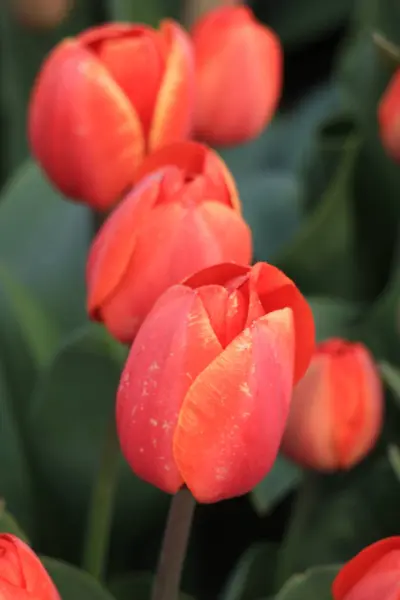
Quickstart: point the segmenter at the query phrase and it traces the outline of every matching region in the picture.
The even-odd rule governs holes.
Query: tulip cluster
[[[334,339],[314,349],[314,325],[311,309],[293,281],[275,267],[262,262],[252,266],[252,235],[243,218],[235,181],[219,155],[201,142],[237,144],[257,135],[273,116],[280,95],[282,67],[280,43],[272,31],[257,23],[248,7],[214,9],[196,24],[190,36],[174,21],[164,21],[158,31],[142,25],[114,24],[96,27],[58,45],[45,62],[33,92],[29,120],[32,151],[48,176],[63,193],[98,210],[111,211],[95,236],[87,261],[87,310],[91,319],[101,322],[118,341],[132,345],[117,392],[117,427],[122,451],[135,474],[172,495],[186,485],[198,501],[207,503],[247,493],[270,471],[283,438],[283,450],[303,466],[324,470],[348,468],[362,458],[373,445],[381,428],[382,398],[372,359],[365,348]]]

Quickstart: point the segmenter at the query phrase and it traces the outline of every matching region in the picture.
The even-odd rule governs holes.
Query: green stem
[[[304,534],[310,523],[310,519],[315,507],[316,492],[315,487],[315,479],[316,475],[312,472],[305,472],[303,480],[299,490],[292,510],[288,527],[283,542],[281,546],[278,564],[276,582],[276,589],[279,590],[293,573],[296,568],[295,562],[304,539]]]
[[[99,471],[93,490],[89,512],[83,558],[83,567],[97,579],[103,579],[105,563],[109,545],[114,503],[118,472],[119,454],[119,444],[116,432],[114,413],[108,425],[100,460]]]
[[[178,600],[180,585],[182,571],[187,549],[195,506],[195,501],[188,489],[182,488],[172,499],[166,526],[154,585],[152,595],[152,600]]]

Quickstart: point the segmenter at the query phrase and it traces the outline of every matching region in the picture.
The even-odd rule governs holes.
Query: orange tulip
[[[363,550],[345,565],[338,574],[332,586],[333,600],[397,600],[400,596],[400,536],[383,539],[373,544]]]
[[[281,44],[274,32],[257,21],[249,8],[242,6],[236,7],[221,7],[209,12],[194,25],[192,35],[195,51],[197,79],[197,98],[195,118],[195,133],[198,138],[212,144],[229,145],[241,143],[258,136],[274,115],[281,95],[283,63]]]
[[[8,534],[0,534],[0,596],[1,600],[61,600],[57,591],[47,572],[34,552],[23,542],[15,536]]]
[[[383,412],[383,393],[380,379],[372,357],[367,349],[361,343],[352,343],[339,339],[332,339],[319,345],[305,376],[294,390],[290,413],[282,445],[282,449],[285,454],[301,465],[323,471],[331,471],[350,468],[360,461],[373,447],[381,431]]]
[[[284,429],[289,408],[293,383],[303,376],[310,360],[314,344],[314,325],[311,311],[306,301],[291,280],[275,267],[262,262],[251,268],[230,263],[217,265],[199,272],[180,285],[173,286],[161,296],[141,327],[133,344],[122,375],[117,397],[117,426],[122,450],[133,471],[140,477],[167,492],[175,493],[185,484],[199,502],[209,503],[247,493],[264,477],[274,463]]]
[[[97,235],[90,252],[87,269],[88,299],[88,312],[92,319],[102,321],[114,336],[124,342],[132,341],[143,319],[162,292],[197,270],[224,261],[235,261],[247,264],[251,257],[251,232],[241,216],[239,202],[233,180],[224,164],[217,154],[202,145],[192,142],[181,142],[158,151],[145,160],[138,174],[141,181],[113,212]]]
[[[393,77],[380,102],[378,110],[378,117],[381,141],[386,151],[396,162],[400,162],[400,68]]]
[[[194,83],[193,53],[189,38],[179,25],[171,21],[163,21],[159,32],[143,25],[111,24],[91,28],[74,39],[66,39],[55,48],[45,62],[34,87],[29,112],[29,135],[32,151],[49,178],[66,196],[86,203],[99,210],[108,210],[132,184],[135,171],[146,153],[166,144],[185,138],[190,134],[192,122]]]

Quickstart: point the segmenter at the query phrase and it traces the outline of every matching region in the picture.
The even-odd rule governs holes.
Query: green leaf
[[[274,579],[274,571],[276,560],[276,545],[269,543],[261,543],[251,547],[243,554],[230,577],[226,587],[221,597],[221,600],[253,600],[267,593],[272,592],[271,583]]]
[[[0,533],[7,533],[12,534],[16,536],[27,543],[30,543],[26,535],[13,516],[9,512],[5,510],[5,502],[1,500],[0,505]]]
[[[161,19],[168,17],[178,18],[180,5],[176,0],[147,0],[145,3],[140,0],[108,0],[108,12],[110,20],[121,21],[127,21],[145,23],[157,27]]]
[[[279,454],[270,473],[250,492],[250,499],[255,509],[260,516],[264,516],[278,503],[297,487],[302,478],[302,470]]]
[[[42,562],[53,580],[61,596],[61,600],[114,600],[112,595],[99,584],[96,580],[86,573],[71,565],[48,557],[41,557]]]
[[[129,573],[114,579],[110,584],[109,588],[116,600],[132,600],[133,598],[136,600],[147,600],[151,597],[151,593],[153,582],[153,578],[152,574],[142,572],[144,573]],[[181,593],[179,596],[179,600],[193,600],[191,596]]]
[[[399,482],[400,482],[400,449],[397,445],[391,444],[388,448],[388,459],[391,466]]]
[[[85,207],[66,201],[52,189],[34,163],[28,163],[17,172],[3,193],[0,200],[0,253],[3,263],[21,283],[25,285],[38,300],[45,311],[53,315],[62,330],[67,331],[85,321],[85,280],[84,273],[87,253],[92,233],[92,226],[90,213]]]
[[[384,381],[393,392],[397,400],[400,402],[400,370],[390,364],[386,362],[382,362],[379,366],[382,377]]]
[[[0,421],[1,425],[0,450],[1,494],[11,512],[30,536],[34,528],[34,511],[31,475],[27,459],[26,451],[15,414],[15,404],[8,388],[2,367],[0,363]]]
[[[275,600],[332,600],[331,587],[334,580],[339,571],[340,567],[336,566],[330,566],[311,569],[300,575],[293,576],[284,586],[277,596]]]
[[[318,341],[322,341],[331,337],[336,337],[351,338],[354,334],[354,327],[363,309],[363,307],[355,303],[347,302],[343,300],[323,297],[309,297],[308,301],[311,307],[313,313],[316,329],[316,336]]]
[[[116,390],[126,353],[125,348],[111,339],[101,326],[91,325],[75,333],[57,352],[39,384],[33,399],[29,422],[29,430],[33,456],[38,474],[42,480],[43,496],[41,504],[44,522],[42,546],[47,554],[67,556],[70,561],[79,559],[82,536],[86,523],[86,516],[100,454],[110,419],[115,409]],[[170,497],[138,479],[129,469],[121,457],[121,469],[116,499],[114,523],[114,547],[110,554],[114,557],[120,557],[124,564],[131,555],[130,545],[162,520]]]

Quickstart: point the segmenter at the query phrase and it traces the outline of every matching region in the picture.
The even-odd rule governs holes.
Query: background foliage
[[[259,139],[242,147],[221,151],[237,180],[246,216],[254,232],[256,258],[279,264],[298,284],[311,301],[320,340],[335,334],[365,341],[377,356],[387,388],[387,414],[385,431],[375,452],[351,473],[327,476],[304,472],[280,457],[271,474],[247,497],[198,508],[182,589],[196,600],[275,600],[329,599],[329,587],[338,566],[371,541],[400,532],[400,346],[399,341],[400,319],[400,169],[387,158],[378,139],[376,106],[393,70],[375,49],[371,34],[376,31],[400,44],[400,6],[397,0],[254,0],[255,13],[280,34],[286,51],[285,90],[279,114]],[[164,15],[178,16],[176,0],[113,0],[93,2],[78,0],[69,20],[52,32],[31,32],[16,24],[2,2],[0,13],[1,200],[0,211],[0,493],[7,505],[1,507],[0,530],[22,532],[40,553],[53,557],[45,561],[65,600],[147,599],[169,498],[132,475],[121,459],[107,581],[103,588],[79,570],[86,514],[108,417],[113,408],[115,390],[125,353],[100,327],[89,324],[85,315],[84,264],[94,225],[86,208],[64,201],[43,178],[37,167],[29,160],[25,131],[27,102],[33,79],[45,54],[61,38],[105,19],[144,21],[155,25]]]

